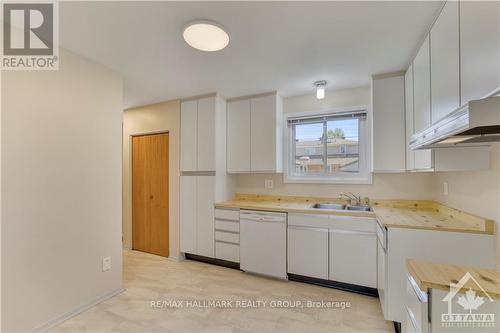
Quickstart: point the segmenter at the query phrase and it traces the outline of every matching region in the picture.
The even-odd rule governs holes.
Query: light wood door
[[[168,160],[169,156],[169,138],[168,133],[151,135],[137,136],[132,138],[132,205],[133,249],[163,256],[169,256],[169,195],[168,190],[169,182],[168,178],[169,170]]]
[[[250,152],[251,165],[250,170],[253,172],[274,172],[277,168],[276,138],[277,126],[282,126],[277,124],[276,113],[277,104],[275,95],[256,98],[251,99],[251,136],[251,154]]]
[[[227,166],[228,172],[250,172],[250,100],[239,100],[237,101],[229,102],[227,105]]]
[[[431,56],[431,97],[432,123],[434,123],[459,107],[460,99],[459,93],[460,89],[459,80],[459,10],[459,3],[455,1],[447,1],[431,31],[431,44],[430,48]]]

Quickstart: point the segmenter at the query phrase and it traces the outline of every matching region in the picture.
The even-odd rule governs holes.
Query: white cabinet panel
[[[427,128],[431,122],[430,79],[430,46],[429,37],[427,37],[416,56],[413,63],[414,85],[414,124],[415,132],[419,132]]]
[[[197,186],[196,177],[188,176],[181,176],[180,179],[180,246],[181,252],[196,254],[197,250],[197,216],[195,206],[196,208]]]
[[[197,135],[198,125],[197,114],[198,104],[196,100],[186,101],[181,103],[181,160],[180,165],[181,171],[197,171]]]
[[[196,179],[197,183],[196,202],[197,228],[197,254],[209,257],[214,257],[214,214],[215,192],[215,176],[197,176]]]
[[[250,107],[250,100],[238,100],[236,101],[228,102],[227,107],[227,166],[228,172],[250,172]]]
[[[405,75],[405,117],[406,139],[406,170],[414,170],[414,152],[409,147],[411,137],[414,133],[414,108],[413,85],[413,65],[411,64],[407,71]]]
[[[276,117],[276,95],[272,95],[250,99],[251,111],[251,151],[250,155],[251,159],[251,171],[256,172],[275,171],[277,167],[276,138],[276,128],[277,124]]]
[[[461,66],[461,105],[465,104],[470,100],[480,99],[500,86],[500,2],[496,1],[460,1],[460,44]]]
[[[330,229],[329,270],[329,279],[335,281],[376,288],[377,260],[377,238],[375,233],[358,232]]]
[[[328,229],[300,227],[296,226],[288,226],[288,272],[293,274],[324,279],[328,279]]]
[[[215,110],[215,97],[211,97],[198,100],[197,138],[197,171],[215,171],[215,160],[216,156],[215,145],[215,134],[216,126],[215,121],[216,117]]]
[[[373,152],[374,172],[404,172],[406,168],[405,129],[405,103],[404,76],[399,76],[375,79],[372,83],[373,113]]]
[[[216,242],[215,245],[215,257],[218,259],[239,263],[240,260],[239,256],[240,256],[239,252],[240,248],[239,245],[232,244],[221,242]]]
[[[430,78],[430,45],[429,36],[428,36],[421,47],[413,63],[413,76],[414,98],[414,132],[419,132],[427,128],[431,123]],[[415,152],[414,164],[416,170],[429,170],[433,168],[432,150],[419,150]]]
[[[430,33],[431,75],[431,97],[432,123],[436,122],[459,107],[460,102],[459,65],[459,13],[458,9],[459,5],[458,1],[447,1],[443,8]]]

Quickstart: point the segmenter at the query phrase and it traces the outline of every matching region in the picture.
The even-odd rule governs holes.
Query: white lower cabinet
[[[240,261],[240,236],[239,232],[240,228],[239,217],[239,210],[215,208],[215,258],[218,259],[239,263]]]
[[[376,288],[377,274],[377,248],[376,219],[322,215],[302,214],[288,214],[288,273],[293,274],[362,286]]]
[[[322,229],[318,228],[294,226],[288,226],[288,272],[294,274],[311,277],[324,279],[328,279],[328,228]]]
[[[346,218],[340,218],[332,217],[331,220],[329,242],[329,279],[335,281],[374,288],[377,288],[377,237],[375,231],[375,220],[350,218],[348,223],[353,225],[345,228]],[[336,228],[339,221],[343,227]]]

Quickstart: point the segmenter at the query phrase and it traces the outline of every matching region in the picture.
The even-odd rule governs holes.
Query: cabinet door
[[[215,127],[216,129],[215,121],[215,96],[198,100],[198,110],[197,133],[197,171],[215,171],[215,158],[216,154],[215,149]]]
[[[414,112],[413,85],[413,65],[410,65],[405,75],[405,117],[406,139],[406,170],[414,170],[414,152],[409,147],[411,137],[414,133]]]
[[[500,2],[496,1],[460,1],[460,43],[461,65],[461,104],[467,103],[468,101],[482,98],[500,86]]]
[[[250,172],[250,100],[239,100],[227,103],[227,166],[228,172]]]
[[[404,172],[406,168],[405,131],[405,101],[404,80],[404,76],[398,76],[379,79],[374,79],[372,84],[373,106],[373,148],[374,172]]]
[[[324,279],[328,279],[328,228],[311,228],[296,226],[288,226],[288,272],[293,274]]]
[[[214,233],[214,215],[215,193],[215,176],[197,176],[196,210],[197,222],[197,254],[208,257],[214,257],[215,240]]]
[[[377,260],[377,239],[376,234],[367,232],[340,230],[330,229],[329,245],[329,279],[336,281],[374,288],[376,288]]]
[[[197,254],[197,216],[196,212],[197,184],[195,176],[181,176],[180,179],[180,251],[186,253]]]
[[[430,85],[430,46],[429,37],[427,37],[420,49],[413,63],[414,113],[414,129],[415,133],[419,132],[425,129],[430,125],[431,121]],[[415,157],[414,161],[416,170],[428,170],[433,168],[432,157],[432,150],[417,150],[415,153]]]
[[[198,102],[195,100],[181,103],[181,160],[180,165],[181,171],[197,171],[197,140],[198,122],[197,117]]]
[[[386,254],[384,249],[377,239],[377,279],[376,277],[377,284],[377,288],[382,309],[385,316],[386,310],[386,297],[385,293],[386,275]]]
[[[460,102],[459,89],[460,91],[459,78],[459,20],[458,1],[447,1],[443,8],[430,33],[431,48],[431,99],[432,123],[434,123],[459,107]]]
[[[276,96],[272,95],[251,99],[251,171],[254,172],[264,172],[269,171],[274,172],[277,168],[276,137],[277,130],[276,115]]]

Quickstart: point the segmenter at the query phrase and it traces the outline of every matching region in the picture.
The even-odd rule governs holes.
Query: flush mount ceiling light
[[[323,81],[317,81],[313,84],[316,86],[316,95],[317,99],[323,99],[325,96],[325,91],[326,81],[322,80]]]
[[[196,49],[208,52],[218,51],[224,49],[229,43],[229,35],[221,25],[211,21],[202,20],[198,20],[189,23],[183,30],[183,37],[187,44]]]

